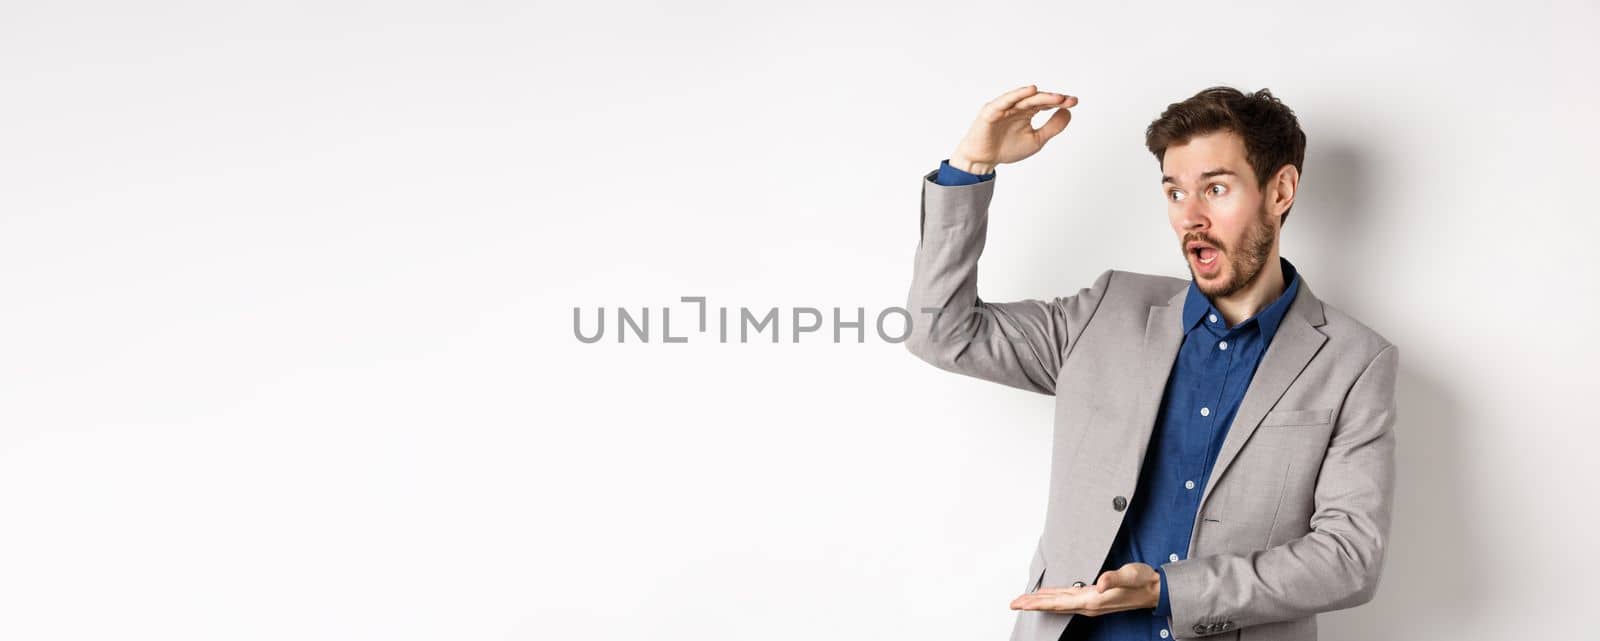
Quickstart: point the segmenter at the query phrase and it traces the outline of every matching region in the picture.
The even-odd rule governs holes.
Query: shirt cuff
[[[1153,612],[1154,616],[1169,617],[1171,613],[1170,601],[1168,589],[1168,582],[1164,570],[1157,567],[1157,571],[1160,578],[1160,593],[1158,603]]]
[[[947,186],[963,186],[991,180],[997,175],[994,171],[981,175],[972,174],[949,165],[948,159],[943,159],[939,167],[938,173],[934,180],[936,184]]]

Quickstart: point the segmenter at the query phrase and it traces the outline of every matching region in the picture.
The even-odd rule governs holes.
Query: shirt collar
[[[1299,276],[1293,265],[1286,259],[1280,257],[1280,264],[1285,279],[1288,284],[1280,296],[1252,318],[1245,321],[1242,325],[1252,320],[1258,321],[1264,339],[1270,342],[1298,291],[1300,280]],[[1214,314],[1218,317],[1219,330],[1225,322],[1220,314],[1192,279],[1184,302],[1182,318],[1185,331],[1193,328],[1203,316]]]

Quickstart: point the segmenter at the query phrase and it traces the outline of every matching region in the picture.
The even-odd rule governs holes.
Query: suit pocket
[[[1333,409],[1292,409],[1288,410],[1276,410],[1268,413],[1263,420],[1262,427],[1282,427],[1313,426],[1327,424],[1332,420]]]

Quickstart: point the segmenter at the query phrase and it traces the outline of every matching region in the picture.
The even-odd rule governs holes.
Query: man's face
[[[1232,132],[1224,131],[1191,138],[1186,144],[1169,147],[1164,154],[1162,192],[1167,201],[1169,217],[1192,275],[1201,292],[1210,297],[1226,297],[1252,284],[1276,253],[1279,221],[1269,214],[1266,200],[1248,163],[1242,138]]]

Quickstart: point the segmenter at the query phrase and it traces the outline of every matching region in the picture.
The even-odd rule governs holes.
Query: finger
[[[1084,587],[1072,586],[1062,586],[1058,587],[1043,587],[1030,593],[1031,594],[1069,593],[1083,591]]]
[[[1114,571],[1106,571],[1099,575],[1093,587],[1097,593],[1103,593],[1107,590],[1117,586],[1116,575]]]
[[[1107,587],[1132,587],[1137,585],[1138,572],[1135,564],[1126,564],[1113,571],[1107,572],[1104,578],[1108,579]]]
[[[1125,564],[1117,569],[1104,572],[1098,577],[1095,586],[1097,592],[1104,592],[1109,589],[1119,587],[1131,587],[1137,585],[1138,573],[1137,566],[1133,564]]]
[[[1031,84],[1011,91],[1002,95],[985,105],[985,111],[990,114],[995,115],[1001,114],[1010,109],[1021,100],[1036,93],[1038,88]]]
[[[1012,600],[1009,606],[1012,609],[1026,609],[1030,604],[1036,600],[1030,594],[1024,594]]]
[[[1027,97],[1017,102],[1013,109],[1020,110],[1034,108],[1044,108],[1057,105],[1069,97],[1063,94],[1050,92],[1040,92]]]
[[[1039,143],[1043,144],[1062,132],[1068,125],[1072,118],[1072,112],[1064,106],[1058,108],[1053,115],[1034,132]]]
[[[1035,603],[1049,599],[1076,598],[1081,598],[1092,590],[1086,587],[1047,587],[1031,592],[1022,594],[1014,599],[1012,603]]]
[[[1085,597],[1080,593],[1059,593],[1047,594],[1033,593],[1019,598],[1013,601],[1012,609],[1027,610],[1037,610],[1059,612],[1074,611],[1084,606]]]

